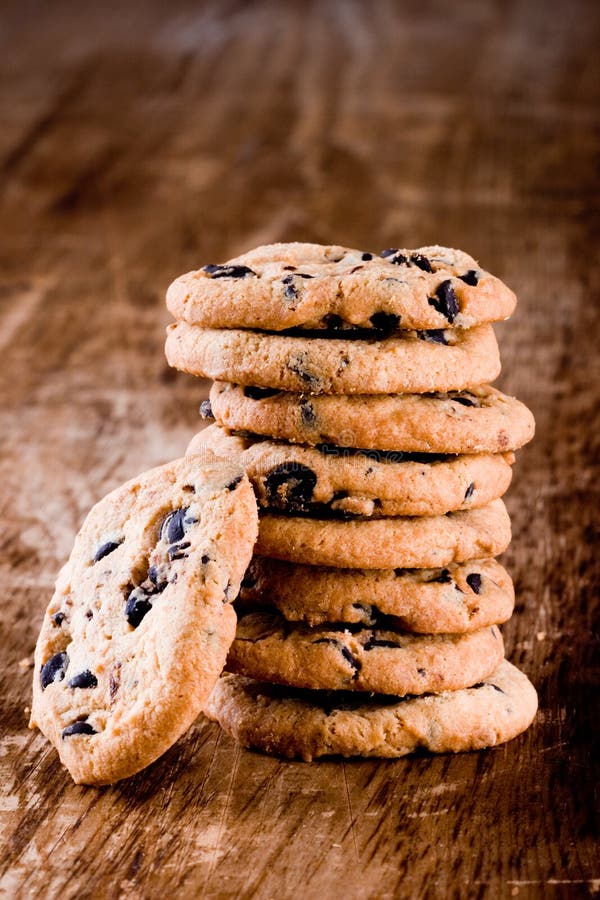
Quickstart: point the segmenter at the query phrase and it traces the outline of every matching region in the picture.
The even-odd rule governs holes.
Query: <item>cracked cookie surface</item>
[[[466,330],[447,330],[443,343],[424,338],[428,332],[404,332],[399,336],[358,340],[284,335],[235,329],[206,329],[180,321],[168,326],[165,353],[170,365],[189,374],[248,385],[294,391],[307,391],[313,394],[368,394],[459,390],[494,380],[501,373],[498,345],[491,325],[482,325]]]
[[[196,325],[221,328],[246,328],[281,330],[297,327],[335,331],[354,327],[373,330],[395,324],[410,329],[443,329],[451,325],[464,328],[508,318],[517,304],[514,293],[497,278],[482,269],[475,260],[463,251],[437,246],[413,249],[390,248],[380,253],[306,243],[279,243],[260,247],[220,265],[211,264],[176,278],[167,291],[167,306],[175,317]]]
[[[285,392],[274,389],[246,387],[228,382],[216,382],[210,390],[210,402],[202,404],[201,411],[204,416],[213,416],[220,425],[235,431],[245,431],[310,445],[331,444],[343,447],[409,452],[450,454],[497,453],[518,449],[533,438],[535,427],[533,415],[524,404],[488,385],[453,393],[379,395],[375,396],[357,395],[340,396]]]
[[[417,635],[386,628],[368,628],[346,624],[311,627],[289,622],[276,612],[247,612],[239,617],[235,640],[230,649],[226,665],[227,671],[264,681],[312,689],[370,691],[401,696],[460,689],[479,682],[498,666],[504,655],[502,636],[495,625],[469,634]]]
[[[377,452],[363,453],[333,446],[306,447],[259,437],[234,435],[216,425],[210,425],[193,438],[186,452],[193,453],[206,446],[219,455],[237,462],[244,468],[254,487],[261,508],[297,514],[317,513],[354,517],[442,515],[451,510],[478,508],[503,495],[509,486],[512,474],[513,453],[445,456]]]
[[[225,675],[220,678],[204,711],[243,746],[288,758],[312,759],[332,755],[390,758],[400,757],[420,749],[435,753],[470,751],[498,745],[515,737],[529,727],[537,711],[537,693],[527,677],[508,661],[503,660],[496,669],[474,686],[456,691],[405,698],[374,696],[357,693],[301,690],[263,683],[238,675]]]
[[[91,510],[78,533],[70,558],[59,574],[55,591],[46,612],[35,652],[31,727],[37,726],[54,745],[76,783],[111,784],[140,770],[165,752],[194,721],[221,671],[235,631],[236,616],[231,605],[250,558],[257,529],[257,510],[252,488],[239,466],[217,459],[207,451],[143,473],[109,494]]]

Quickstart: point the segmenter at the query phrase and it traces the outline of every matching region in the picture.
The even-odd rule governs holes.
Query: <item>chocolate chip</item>
[[[211,560],[211,556],[204,554],[201,558],[201,562],[203,565],[207,565]]]
[[[69,663],[69,659],[66,652],[60,652],[51,657],[42,667],[40,673],[40,679],[42,690],[44,690],[52,683],[62,681],[65,677],[65,673]]]
[[[173,561],[184,558],[188,558],[188,554],[184,552],[187,548],[188,550],[191,545],[189,541],[185,542],[186,541],[172,545],[168,549],[168,554],[171,561]]]
[[[83,671],[75,675],[67,683],[68,688],[94,688],[98,686],[98,681],[95,675],[89,670],[83,670]]]
[[[315,472],[305,465],[294,462],[285,462],[271,469],[264,478],[264,484],[269,506],[276,508],[294,512],[303,512],[309,509],[310,503],[317,480]]]
[[[112,541],[108,541],[100,546],[96,551],[93,558],[93,563],[97,562],[111,553],[119,547],[122,541],[116,542]]]
[[[210,400],[207,399],[201,402],[199,409],[200,416],[205,419],[214,418],[214,417]]]
[[[373,259],[373,254],[368,252],[364,252],[363,254],[362,252],[361,259],[364,261],[369,261]]]
[[[323,322],[326,326],[326,330],[335,332],[343,329],[344,324],[343,319],[339,316],[335,314],[328,314],[324,317]]]
[[[398,254],[390,259],[390,262],[395,265],[408,265],[409,263],[408,258],[403,254]]]
[[[341,646],[340,650],[342,655],[346,660],[352,667],[357,674],[361,667],[360,662],[355,659],[352,654],[350,650],[345,646]]]
[[[478,398],[465,392],[457,393],[449,392],[449,399],[467,407],[479,407],[479,402]]]
[[[445,568],[441,571],[439,575],[431,579],[431,583],[448,583],[452,582],[452,578],[449,570]]]
[[[148,570],[148,578],[154,587],[153,593],[159,593],[166,588],[168,582],[165,575],[158,566],[150,566]]]
[[[285,287],[284,292],[284,299],[291,301],[295,300],[298,296],[298,292],[296,287],[293,282],[293,277],[295,277],[291,275],[283,277],[282,282]]]
[[[226,487],[226,491],[231,491],[235,490],[242,480],[243,476],[244,475],[240,474],[231,481]]]
[[[479,280],[479,276],[476,270],[468,270],[465,274],[458,276],[462,281],[469,285],[473,286],[477,286]]]
[[[450,280],[446,280],[440,284],[436,291],[436,297],[428,297],[428,303],[431,305],[451,323],[452,323],[459,312],[459,306]]]
[[[473,685],[471,689],[479,689],[484,687],[489,686],[493,688],[497,691],[504,694],[505,692],[500,688],[496,685],[488,682],[481,682]]]
[[[92,735],[97,733],[90,723],[85,721],[76,721],[65,728],[62,732],[62,739],[76,735]]]
[[[286,366],[288,370],[300,378],[302,382],[306,384],[308,388],[316,391],[320,389],[322,383],[320,375],[307,367],[307,357],[305,353],[299,353],[290,356],[286,362]]]
[[[59,611],[51,616],[53,622],[57,627],[61,626],[66,617],[65,612]]]
[[[417,672],[420,676],[425,677],[427,673],[425,668],[417,668]]]
[[[480,573],[470,573],[466,578],[466,582],[476,595],[480,594],[482,579]]]
[[[187,508],[179,508],[169,513],[165,518],[160,529],[160,539],[166,539],[169,544],[173,544],[182,540],[185,534],[185,521]]]
[[[422,270],[430,273],[434,271],[429,260],[427,257],[421,254],[413,254],[410,259],[414,264]]]
[[[377,330],[387,334],[397,330],[400,322],[400,316],[395,314],[382,311],[373,314],[370,318],[370,324]]]
[[[212,278],[243,278],[247,276],[257,276],[257,273],[248,267],[243,265],[216,265],[210,264],[203,267],[203,271]]]
[[[85,614],[86,618],[86,619],[90,620],[92,619],[94,614],[92,610],[90,609],[88,609]]]
[[[382,639],[372,636],[367,641],[364,646],[364,651],[369,651],[376,647],[392,648],[397,649],[401,649],[402,644],[390,640]]]
[[[397,248],[389,248],[384,250],[379,254],[383,258],[387,258],[394,255],[397,251]]]
[[[284,272],[285,271],[295,271],[297,267],[296,267],[292,265],[287,265],[283,267]]]
[[[136,588],[131,593],[127,600],[125,608],[125,615],[128,622],[133,628],[137,628],[147,613],[152,609],[152,605],[147,598],[146,594],[142,588]]]
[[[434,343],[439,343],[445,345],[449,344],[446,338],[444,329],[433,329],[429,330],[417,330],[417,337],[421,340]]]
[[[278,389],[258,387],[256,386],[245,386],[243,390],[244,396],[250,399],[257,400],[265,399],[276,395],[280,393]]]
[[[304,400],[300,402],[300,407],[302,424],[306,426],[311,426],[315,425],[317,418],[314,408],[310,401]]]
[[[464,500],[467,501],[471,499],[473,495],[475,487],[475,483],[470,483],[465,491]]]

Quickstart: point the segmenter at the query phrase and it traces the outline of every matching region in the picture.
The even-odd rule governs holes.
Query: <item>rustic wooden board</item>
[[[591,2],[392,2],[230,3],[14,4],[5,9],[0,45],[0,229],[0,275],[2,576],[0,890],[8,897],[292,897],[580,896],[600,889],[594,813],[593,727],[597,719],[598,476],[598,274],[594,254],[598,192],[598,122],[597,5]],[[26,730],[31,672],[20,662],[30,656],[55,574],[88,507],[108,489],[145,468],[181,453],[195,428],[206,384],[168,371],[162,356],[165,288],[175,274],[266,241],[309,238],[371,248],[438,243],[464,247],[517,289],[521,303],[514,321],[499,328],[505,368],[499,384],[531,405],[539,421],[536,441],[521,453],[509,501],[515,540],[505,558],[518,586],[518,613],[504,629],[509,655],[538,685],[541,709],[533,729],[507,746],[479,754],[385,762],[288,763],[239,750],[216,726],[200,722],[161,761],[127,783],[101,790],[74,787],[42,737]]]

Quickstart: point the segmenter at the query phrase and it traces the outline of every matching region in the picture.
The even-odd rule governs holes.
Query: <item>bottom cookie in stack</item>
[[[404,756],[420,749],[436,753],[468,751],[491,747],[516,737],[532,723],[537,707],[537,694],[525,675],[504,659],[488,677],[471,687],[434,694],[398,697],[349,692],[298,689],[260,682],[234,674],[221,676],[204,712],[243,746],[286,757],[310,761],[317,757],[332,755],[392,758]]]

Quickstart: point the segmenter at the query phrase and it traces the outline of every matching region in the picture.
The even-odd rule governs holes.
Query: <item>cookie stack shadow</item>
[[[176,280],[169,290],[168,305],[176,320],[167,337],[167,358],[178,369],[216,380],[201,412],[215,421],[193,438],[187,453],[209,450],[242,463],[254,487],[260,510],[259,538],[236,605],[239,626],[222,676],[205,711],[244,746],[307,760],[324,755],[397,757],[419,749],[440,752],[480,749],[508,740],[529,727],[537,707],[536,693],[526,676],[506,660],[499,626],[513,614],[514,592],[510,576],[496,558],[510,543],[510,522],[502,498],[510,483],[515,451],[534,435],[533,417],[523,404],[489,386],[501,369],[492,322],[509,316],[516,301],[511,291],[464,253],[439,247],[385,251],[380,255],[338,247],[291,244],[260,248],[221,266],[211,265]]]

